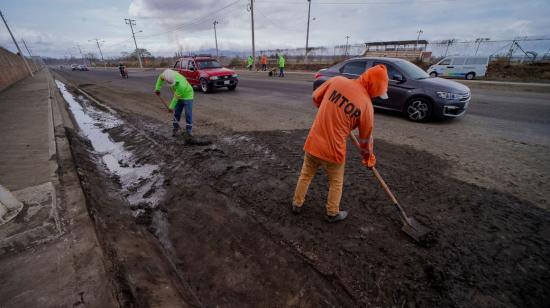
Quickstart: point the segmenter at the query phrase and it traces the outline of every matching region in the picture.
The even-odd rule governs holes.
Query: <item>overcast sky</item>
[[[0,0],[0,7],[17,39],[25,39],[32,52],[37,55],[59,57],[72,55],[78,56],[77,43],[81,46],[83,52],[98,53],[94,38],[102,39],[102,49],[106,57],[119,56],[121,52],[134,50],[129,27],[123,20],[130,17],[136,21],[135,31],[144,31],[137,34],[138,47],[150,50],[154,55],[173,55],[176,50],[190,51],[214,47],[213,21],[218,20],[218,43],[221,50],[249,50],[251,46],[251,30],[250,13],[247,8],[249,0],[20,0]],[[310,46],[328,46],[345,44],[346,36],[350,36],[350,44],[374,41],[416,39],[418,29],[423,29],[421,39],[434,40],[453,38],[467,40],[483,37],[495,39],[510,39],[520,36],[541,36],[550,37],[550,0],[332,0],[312,0],[310,34]],[[255,17],[256,49],[304,47],[305,43],[308,5],[307,0],[256,0],[254,6]],[[0,45],[12,51],[16,49],[4,25],[0,25]]]

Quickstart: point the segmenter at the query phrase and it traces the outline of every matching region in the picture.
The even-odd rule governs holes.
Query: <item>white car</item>
[[[454,56],[452,57],[447,57],[435,64],[429,67],[427,71],[431,77],[447,77],[464,78],[468,80],[471,80],[476,78],[485,76],[489,60],[489,57],[466,57]]]

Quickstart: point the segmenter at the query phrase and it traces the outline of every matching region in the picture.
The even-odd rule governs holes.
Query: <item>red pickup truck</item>
[[[236,89],[238,82],[238,75],[232,70],[223,67],[216,59],[209,57],[198,56],[196,57],[186,57],[178,59],[172,69],[177,71],[185,77],[192,86],[197,86],[205,93],[209,92],[214,88],[226,87],[231,91]]]

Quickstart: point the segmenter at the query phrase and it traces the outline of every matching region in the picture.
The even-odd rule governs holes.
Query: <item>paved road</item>
[[[409,122],[395,112],[377,111],[376,118],[375,137],[394,143],[410,146],[418,150],[424,150],[448,160],[453,164],[452,175],[464,181],[517,196],[543,208],[550,208],[550,93],[541,91],[540,87],[524,88],[483,85],[472,85],[472,100],[467,115],[458,119],[421,124]],[[306,129],[310,126],[316,111],[310,100],[312,82],[305,80],[304,75],[290,76],[286,79],[272,78],[257,72],[242,72],[237,90],[233,92],[222,90],[209,94],[196,93],[195,114],[199,124],[208,122],[237,131]],[[86,72],[63,71],[61,75],[77,84],[92,84],[104,86],[103,91],[127,91],[141,96],[152,91],[156,76],[161,71],[130,71],[130,79],[122,80],[115,70],[98,70]]]

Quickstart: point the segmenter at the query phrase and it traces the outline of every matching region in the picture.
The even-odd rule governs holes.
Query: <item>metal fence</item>
[[[393,57],[399,57],[402,52],[412,51],[417,51],[419,56],[423,52],[431,54],[429,58],[424,60],[433,61],[448,56],[486,56],[492,59],[506,58],[511,61],[550,61],[550,38],[522,38],[506,40],[492,40],[485,38],[481,38],[470,41],[460,41],[453,39],[428,42],[425,46],[419,47],[407,45],[391,45],[385,50],[382,48],[377,48],[376,53],[384,56]],[[309,49],[308,60],[311,63],[328,63],[348,57],[352,57],[363,56],[367,50],[367,43],[363,44],[357,44],[315,47]],[[304,63],[305,48],[295,48],[293,49],[278,49],[258,50],[257,56],[264,54],[270,58],[274,58],[276,54],[284,54],[287,59],[290,63]],[[238,57],[247,57],[246,52]]]

